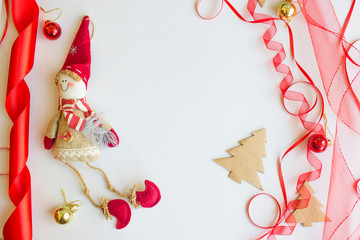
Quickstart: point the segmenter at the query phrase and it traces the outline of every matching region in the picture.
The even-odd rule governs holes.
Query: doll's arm
[[[117,134],[110,124],[106,122],[103,118],[100,117],[101,122],[103,123],[102,126],[103,128],[112,133],[112,134],[115,138],[116,139],[113,139],[117,141],[112,141],[109,143],[108,144],[109,147],[114,147],[118,145],[119,143],[119,138]]]
[[[60,117],[61,116],[61,112],[57,114],[56,114],[50,122],[45,135],[44,140],[44,145],[45,149],[50,150],[53,145],[55,141],[57,134]]]
[[[119,144],[119,140],[118,136],[115,131],[110,124],[107,123],[101,116],[97,114],[93,111],[90,117],[88,117],[87,121],[83,130],[82,130],[86,136],[90,133],[90,137],[93,134],[98,135],[99,133],[101,137],[97,136],[92,140],[90,141],[96,140],[94,141],[99,143],[96,143],[102,145],[106,145],[109,147],[114,147],[118,145]],[[97,128],[101,128],[101,130],[96,130]]]
[[[111,142],[107,145],[110,147],[114,147],[118,145],[119,143],[119,138],[117,134],[113,128],[112,127],[109,131],[115,136],[116,140],[115,142]]]

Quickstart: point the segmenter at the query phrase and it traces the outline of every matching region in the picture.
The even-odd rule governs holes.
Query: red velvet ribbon
[[[285,75],[280,84],[280,89],[283,95],[284,108],[289,113],[298,117],[307,133],[298,140],[284,153],[279,162],[279,174],[280,182],[285,204],[285,209],[283,215],[279,217],[274,226],[261,228],[271,230],[256,239],[262,239],[268,235],[267,239],[274,240],[276,235],[291,235],[295,228],[297,223],[292,213],[296,209],[306,208],[311,197],[311,194],[308,189],[302,187],[305,181],[313,181],[319,178],[321,174],[322,165],[319,159],[307,148],[307,159],[314,170],[304,173],[299,176],[296,188],[302,199],[288,201],[282,167],[283,160],[290,152],[306,140],[311,133],[319,133],[324,134],[324,130],[320,122],[322,119],[324,108],[323,98],[319,90],[315,85],[311,78],[296,60],[294,52],[294,45],[293,36],[291,28],[287,23],[283,21],[286,25],[288,29],[290,42],[290,48],[292,56],[298,68],[303,74],[307,81],[294,82],[293,76],[289,67],[283,63],[286,55],[283,45],[279,42],[273,41],[273,38],[276,34],[277,30],[275,22],[281,20],[264,14],[260,14],[255,12],[257,0],[248,0],[247,8],[254,20],[252,21],[246,20],[234,7],[228,0],[221,0],[225,2],[237,17],[243,21],[250,23],[261,23],[269,25],[268,29],[265,33],[263,37],[264,42],[267,48],[277,52],[273,59],[274,68],[278,72]],[[304,95],[299,92],[291,90],[294,85],[301,83],[307,84],[316,91],[316,102],[311,106]],[[308,114],[313,110],[317,104],[320,104],[321,113],[316,123],[308,120],[307,121]],[[289,110],[285,104],[285,100],[295,101],[300,103],[300,107],[298,112],[294,113]],[[213,19],[214,17],[201,17],[207,20]],[[200,4],[201,0],[199,0],[197,6],[197,13]],[[221,11],[222,7],[220,8],[215,17],[219,15]],[[252,221],[251,217],[248,211],[249,216]],[[280,225],[284,222],[285,225]],[[249,203],[254,199],[252,198]]]
[[[12,0],[12,16],[14,24],[19,34],[12,47],[11,54],[8,81],[6,103],[6,109],[13,124],[10,134],[9,176],[9,196],[16,208],[15,209],[5,224],[3,232],[4,240],[27,240],[32,239],[31,195],[31,176],[26,164],[28,156],[29,115],[30,101],[30,93],[27,85],[24,79],[33,66],[37,31],[39,10],[35,0]]]

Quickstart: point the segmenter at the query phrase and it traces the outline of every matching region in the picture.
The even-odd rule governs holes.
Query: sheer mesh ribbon
[[[356,169],[354,163],[359,161],[360,152],[359,147],[350,147],[353,146],[358,146],[360,142],[360,112],[359,91],[360,87],[359,74],[360,53],[358,49],[344,39],[344,35],[350,20],[355,4],[355,0],[352,3],[347,17],[342,29],[330,0],[300,0],[303,6],[303,14],[307,22],[314,50],[321,76],[327,99],[333,111],[337,116],[336,135],[332,162],[331,175],[326,214],[333,221],[325,223],[323,239],[360,239],[360,215],[359,196],[358,189],[356,185],[360,176],[358,169]]]

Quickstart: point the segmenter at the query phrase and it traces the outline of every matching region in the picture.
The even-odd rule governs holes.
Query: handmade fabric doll
[[[90,76],[91,57],[90,50],[89,17],[85,16],[83,19],[77,34],[70,49],[64,65],[56,77],[55,84],[57,85],[59,97],[58,107],[59,113],[53,118],[48,127],[44,140],[44,147],[48,150],[52,148],[55,158],[61,160],[68,166],[73,169],[80,179],[84,187],[86,196],[88,197],[92,204],[102,210],[107,219],[114,215],[117,219],[117,228],[120,229],[124,227],[129,223],[131,216],[130,208],[127,202],[120,199],[110,200],[104,197],[98,202],[93,199],[85,182],[79,171],[70,163],[73,161],[80,161],[85,163],[89,167],[100,172],[104,176],[108,189],[119,195],[120,197],[128,199],[130,203],[136,207],[153,207],[161,200],[160,192],[157,186],[153,183],[149,181],[145,180],[145,190],[142,192],[135,192],[135,186],[126,194],[121,193],[112,186],[106,173],[101,169],[89,164],[100,157],[100,147],[114,147],[119,144],[119,140],[118,136],[111,126],[98,116],[90,107],[86,99],[87,86]]]

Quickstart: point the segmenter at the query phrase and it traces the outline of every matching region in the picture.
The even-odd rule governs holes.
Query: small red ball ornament
[[[43,29],[43,33],[47,39],[48,38],[50,40],[54,40],[58,39],[61,35],[62,31],[60,25],[55,22],[53,22],[49,20],[47,20]]]
[[[315,134],[311,136],[308,141],[308,147],[311,151],[319,153],[325,151],[328,145],[328,139],[324,136],[326,135],[320,134]]]

